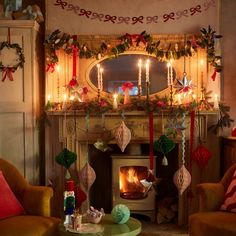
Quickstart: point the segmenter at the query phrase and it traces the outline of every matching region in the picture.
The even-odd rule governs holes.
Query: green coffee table
[[[138,235],[141,231],[141,222],[131,217],[130,218],[125,224],[118,224],[114,223],[110,214],[107,214],[102,218],[101,222],[96,226],[100,226],[103,228],[103,232],[99,233],[75,233],[67,231],[64,225],[60,224],[59,227],[59,231],[61,236],[76,236],[81,235],[86,236],[90,235],[92,236],[96,235],[107,236],[113,236],[111,235],[118,236],[134,236]]]

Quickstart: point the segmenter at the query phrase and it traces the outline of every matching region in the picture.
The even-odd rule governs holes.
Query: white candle
[[[65,93],[63,96],[63,100],[62,109],[65,109],[66,107],[67,99],[67,95]]]
[[[71,100],[69,101],[74,101],[75,98],[72,94],[69,99]]]
[[[149,60],[147,60],[146,65],[146,82],[149,82]]]
[[[100,89],[100,64],[97,64],[97,77],[98,89]]]
[[[113,99],[114,97],[113,104],[113,109],[116,110],[118,106],[117,101],[117,97],[118,95],[117,94],[113,94]]]
[[[51,94],[48,94],[47,98],[47,102],[50,103],[51,98]]]
[[[192,95],[193,101],[196,101],[196,96],[197,98],[196,94],[193,93]]]
[[[201,70],[201,79],[200,84],[201,82],[201,88],[203,88],[203,79],[204,71],[203,73],[204,69],[203,71],[204,65],[204,61],[202,60],[200,60]]]
[[[141,80],[142,66],[142,61],[143,60],[139,59],[139,63],[138,64],[139,68],[138,81],[138,85],[141,86]]]
[[[178,95],[178,104],[181,105],[182,103],[182,97],[180,93]]]
[[[167,83],[169,87],[170,85],[170,62],[168,62],[167,65]]]
[[[100,68],[100,90],[103,91],[103,68]]]
[[[170,62],[170,84],[172,87],[173,83],[173,68],[172,63],[173,65],[173,59],[171,59]]]
[[[219,108],[218,100],[218,96],[216,93],[214,96],[214,108],[217,109]]]

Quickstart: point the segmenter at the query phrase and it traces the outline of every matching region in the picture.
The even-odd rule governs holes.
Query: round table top
[[[106,236],[110,235],[110,236],[114,235],[119,236],[134,236],[138,235],[141,231],[141,222],[131,217],[129,219],[125,224],[117,224],[113,221],[111,216],[110,214],[106,214],[102,219],[100,223],[95,226],[99,226],[103,229],[101,233],[75,233],[67,231],[63,224],[59,224],[59,231],[61,236],[66,236],[64,235],[72,236],[81,235],[85,236],[90,235],[102,235]]]

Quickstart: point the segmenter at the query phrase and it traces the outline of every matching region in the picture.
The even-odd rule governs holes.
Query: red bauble
[[[201,143],[197,146],[197,147],[193,152],[193,153],[192,157],[194,161],[196,161],[199,166],[199,167],[203,168],[207,165],[209,160],[212,156],[211,152]]]
[[[231,132],[231,136],[236,137],[236,127],[233,127]]]

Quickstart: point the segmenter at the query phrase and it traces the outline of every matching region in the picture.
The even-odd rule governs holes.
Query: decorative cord
[[[184,166],[185,162],[185,129],[183,129],[182,132],[182,163]],[[184,128],[185,126],[185,119],[186,115],[184,112],[182,118],[183,123],[182,124]]]

